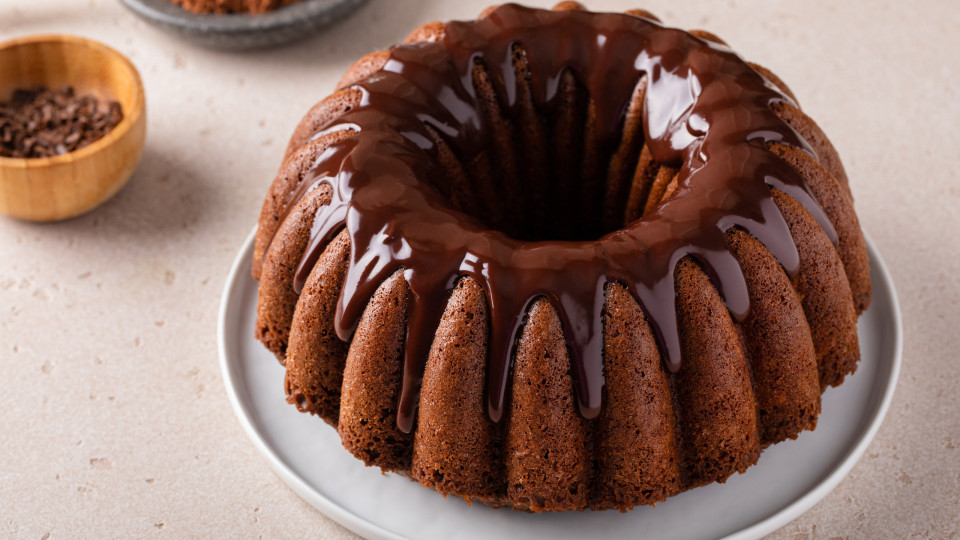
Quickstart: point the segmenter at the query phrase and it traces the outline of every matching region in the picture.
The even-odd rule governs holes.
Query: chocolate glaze
[[[296,273],[295,286],[299,292],[328,241],[345,226],[353,249],[334,324],[340,338],[349,341],[370,298],[384,279],[401,269],[411,290],[397,426],[407,433],[413,428],[423,368],[448,295],[460,276],[470,275],[485,289],[491,316],[488,356],[488,411],[494,422],[502,418],[512,354],[527,308],[536,297],[546,297],[556,307],[569,345],[580,412],[589,419],[599,414],[603,382],[602,313],[607,282],[618,281],[637,298],[657,338],[666,365],[675,372],[680,367],[681,351],[674,287],[674,268],[682,257],[693,256],[707,272],[736,321],[745,319],[750,306],[741,268],[725,244],[723,232],[740,226],[761,241],[792,276],[799,267],[799,255],[788,228],[771,195],[771,187],[784,191],[805,205],[836,243],[836,234],[800,175],[765,149],[774,140],[814,154],[807,142],[770,110],[771,103],[790,100],[727,48],[633,15],[542,11],[506,4],[479,21],[447,23],[442,41],[394,46],[384,68],[353,86],[362,92],[362,102],[316,134],[350,128],[358,133],[328,148],[286,208],[326,181],[333,187],[333,200],[316,214],[309,246]],[[602,140],[617,142],[628,102],[642,76],[648,77],[642,116],[646,142],[656,162],[681,165],[677,190],[651,213],[595,241],[518,241],[453,208],[441,192],[445,179],[436,159],[437,149],[425,126],[439,133],[463,162],[490,143],[490,127],[481,112],[471,72],[478,61],[488,68],[506,117],[516,114],[518,84],[511,50],[520,45],[529,64],[532,95],[538,111],[553,107],[563,70],[570,70],[594,99],[597,130]]]

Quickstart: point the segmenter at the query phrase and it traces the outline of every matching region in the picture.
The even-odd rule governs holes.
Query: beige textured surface
[[[219,293],[232,259],[256,219],[261,199],[299,115],[330,90],[344,69],[358,56],[402,39],[417,24],[434,19],[471,18],[485,3],[432,1],[395,3],[377,0],[327,34],[288,49],[242,55],[203,51],[149,28],[112,0],[0,0],[0,38],[62,31],[99,39],[125,52],[140,69],[148,95],[149,125],[145,158],[130,184],[100,210],[69,222],[41,226],[0,219],[0,506],[0,535],[26,538],[186,536],[252,537],[353,536],[301,500],[275,476],[244,435],[228,403],[218,369],[215,336]],[[904,367],[889,415],[863,460],[831,495],[773,537],[948,538],[960,535],[960,333],[956,329],[960,307],[960,151],[960,58],[955,49],[960,3],[934,0],[887,3],[730,1],[726,2],[651,0],[643,2],[590,2],[594,9],[648,8],[673,26],[706,28],[724,38],[746,57],[771,68],[790,84],[807,111],[825,128],[845,159],[863,224],[890,266],[902,303],[905,334]]]

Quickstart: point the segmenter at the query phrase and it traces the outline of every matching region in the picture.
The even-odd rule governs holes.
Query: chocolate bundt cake
[[[591,13],[572,1],[548,11],[509,5],[488,9],[476,21],[425,24],[400,45],[365,56],[349,69],[335,93],[318,103],[298,125],[260,214],[252,272],[259,282],[257,338],[285,364],[287,401],[335,426],[346,449],[368,464],[401,473],[444,494],[530,511],[631,508],[740,473],[756,462],[763,447],[816,427],[821,392],[857,369],[857,316],[869,305],[871,288],[866,250],[843,167],[830,142],[775,74],[741,59],[712,33],[666,28],[649,12]]]

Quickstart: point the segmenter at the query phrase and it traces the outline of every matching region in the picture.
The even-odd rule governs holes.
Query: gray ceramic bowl
[[[169,0],[121,0],[127,8],[150,24],[160,29],[180,36],[203,46],[220,49],[244,50],[277,46],[308,37],[325,27],[339,20],[359,7],[366,0],[305,0],[262,15],[239,14],[221,15],[199,15],[186,11]]]

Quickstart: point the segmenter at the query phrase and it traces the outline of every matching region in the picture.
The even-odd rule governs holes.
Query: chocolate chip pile
[[[194,13],[203,14],[224,14],[239,13],[262,14],[299,1],[301,0],[171,0],[185,9]]]
[[[73,88],[67,86],[53,90],[42,88],[31,90],[16,90],[9,103],[0,102],[0,157],[33,158],[50,157],[68,153],[88,145],[109,133],[123,118],[122,108],[116,101],[102,101],[91,95],[77,96]]]

